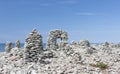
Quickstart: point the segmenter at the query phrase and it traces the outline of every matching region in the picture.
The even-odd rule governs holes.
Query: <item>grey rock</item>
[[[62,49],[64,46],[65,48],[65,46],[67,43],[68,37],[67,32],[60,30],[52,30],[51,32],[50,30],[49,36],[47,41],[47,45],[46,48],[49,49],[55,50],[58,49]],[[59,45],[57,42],[57,39],[59,39],[60,37],[61,41]]]
[[[20,56],[18,57],[23,58],[24,56],[24,51],[25,53],[24,49],[20,48],[12,48],[10,54],[10,56]]]
[[[78,42],[78,45],[83,46],[91,47],[90,46],[90,44],[88,40],[80,40],[82,41]]]
[[[1,52],[0,55],[0,74],[120,74],[120,49],[117,47],[113,47],[111,46],[115,44],[109,44],[108,48],[107,45],[108,45],[106,42],[106,45],[100,44],[90,44],[89,41],[84,40],[79,43],[79,45],[73,42],[73,44],[67,44],[66,46],[67,40],[67,35],[63,34],[65,32],[59,33],[62,31],[55,30],[49,33],[51,34],[48,41],[47,46],[52,50],[43,50],[42,42],[42,38],[40,34],[39,35],[36,29],[34,29],[28,36],[25,41],[25,45],[24,48],[19,48],[17,47],[10,49],[9,53]],[[95,66],[98,62],[103,62],[108,66],[105,70],[101,70],[100,68]],[[61,39],[60,43],[57,42],[58,37],[59,38]],[[60,50],[61,48],[63,50]],[[24,62],[27,61],[29,62]],[[65,36],[65,40],[64,38]],[[65,42],[65,46],[64,44]],[[57,50],[58,48],[59,50]],[[63,35],[60,35],[61,34]],[[11,55],[13,56],[10,56]],[[19,57],[20,56],[22,57]]]
[[[15,47],[20,48],[20,41],[18,39],[15,44]]]
[[[8,53],[11,51],[12,47],[12,43],[9,41],[7,42],[6,43],[5,51]]]
[[[36,29],[33,29],[33,30],[28,36],[25,41],[25,47],[24,45],[25,53],[25,60],[28,62],[37,62],[39,58],[39,54],[43,51],[43,44],[42,39],[42,35],[38,33]]]
[[[96,49],[92,47],[88,47],[86,50],[87,54],[93,54]]]
[[[107,49],[110,45],[110,43],[109,42],[106,42],[102,45],[105,46]]]

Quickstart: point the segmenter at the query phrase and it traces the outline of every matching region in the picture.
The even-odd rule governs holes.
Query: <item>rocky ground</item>
[[[106,42],[102,44],[90,44],[88,40],[81,40],[81,41],[77,43],[74,41],[73,41],[69,44],[67,43],[68,37],[67,32],[66,32],[59,30],[53,30],[50,32],[46,47],[44,48],[43,49],[42,35],[35,29],[34,28],[32,32],[28,34],[27,38],[25,40],[25,44],[23,48],[20,47],[20,43],[19,39],[16,43],[15,49],[11,47],[12,43],[11,42],[7,42],[6,45],[5,52],[1,52],[0,55],[0,74],[120,74],[120,43],[118,44],[114,44]],[[58,44],[57,40],[59,37],[61,40],[60,44],[59,42]]]
[[[1,52],[0,55],[0,74],[120,74],[120,49],[119,44],[112,44],[105,42],[107,43],[101,44],[90,44],[87,42],[83,41],[79,43],[74,43],[66,45],[66,48],[61,50],[60,49],[56,50],[51,50],[43,51],[39,56],[39,61],[35,62],[26,62],[24,56],[24,48],[14,48],[10,50],[12,51],[8,53],[4,52]]]

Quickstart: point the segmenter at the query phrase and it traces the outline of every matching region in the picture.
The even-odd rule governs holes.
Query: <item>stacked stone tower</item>
[[[65,44],[67,44],[68,37],[67,32],[60,30],[52,30],[51,32],[50,30],[49,36],[47,42],[47,47],[45,48],[55,50],[60,48],[61,50],[63,46],[64,48]],[[57,43],[57,39],[60,38],[61,39],[60,44]]]
[[[42,39],[42,35],[38,33],[36,29],[33,29],[33,30],[28,36],[25,41],[25,47],[24,45],[25,51],[25,61],[28,62],[37,62],[39,60],[39,56],[40,54],[43,50],[43,44]]]
[[[15,44],[16,49],[17,48],[20,48],[20,41],[18,39]]]
[[[9,40],[8,42],[7,40],[5,49],[6,53],[9,53],[11,51],[12,47],[12,44]]]

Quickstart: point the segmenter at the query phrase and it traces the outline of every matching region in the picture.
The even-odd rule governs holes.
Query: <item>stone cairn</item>
[[[107,42],[105,42],[104,45],[105,47],[109,47],[110,44]]]
[[[25,51],[25,61],[28,62],[37,62],[39,60],[39,56],[40,54],[43,50],[43,44],[42,39],[42,35],[38,34],[37,30],[35,29],[33,29],[33,30],[28,36],[25,41],[25,47],[24,45]]]
[[[52,30],[51,32],[50,30],[49,36],[47,41],[47,45],[46,48],[49,49],[56,50],[60,48],[60,49],[66,45],[67,43],[68,37],[67,32],[60,30]],[[57,39],[59,39],[60,37],[61,41],[59,45],[57,42]]]
[[[20,48],[20,42],[21,41],[17,40],[15,46],[16,48]]]
[[[82,41],[78,42],[78,45],[88,47],[90,47],[90,44],[88,40],[80,40]]]
[[[12,43],[8,41],[7,43],[6,41],[6,45],[5,50],[8,54],[11,50],[12,48]]]

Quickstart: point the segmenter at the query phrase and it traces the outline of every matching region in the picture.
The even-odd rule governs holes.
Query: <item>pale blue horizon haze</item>
[[[46,43],[49,31],[53,29],[61,29],[67,32],[68,32],[69,40],[67,41],[71,42],[73,40],[77,42],[83,39],[87,39],[92,43],[99,43],[107,41],[110,42],[120,42],[120,0],[0,0],[0,43],[4,43],[7,41],[15,42],[16,40],[20,40],[23,44],[25,40],[25,39],[30,32],[31,32],[33,28],[36,28],[43,37],[43,42]]]

